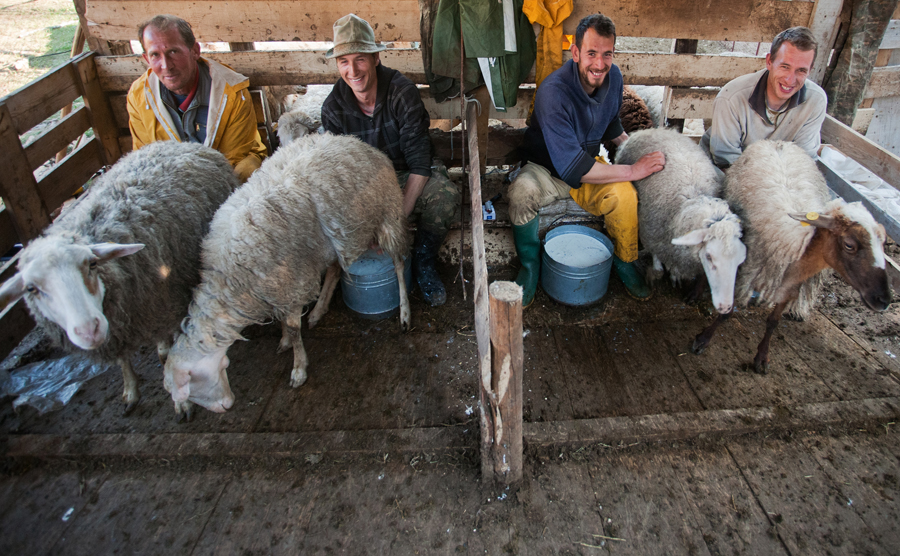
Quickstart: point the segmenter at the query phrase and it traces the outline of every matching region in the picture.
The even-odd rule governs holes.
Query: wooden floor
[[[692,339],[712,317],[704,307],[685,306],[673,289],[665,285],[645,304],[628,298],[615,278],[605,299],[594,307],[569,309],[540,294],[524,315],[525,479],[510,489],[481,484],[478,447],[476,357],[470,305],[446,268],[450,302],[434,310],[413,298],[413,331],[401,335],[396,318],[372,323],[349,313],[338,296],[318,328],[303,333],[310,362],[308,383],[296,391],[288,388],[291,354],[274,354],[281,334],[278,325],[253,327],[231,350],[230,382],[238,400],[224,416],[201,411],[191,423],[177,424],[152,349],[135,358],[144,397],[134,415],[121,417],[121,377],[113,371],[88,382],[64,409],[41,416],[28,407],[15,414],[8,399],[0,406],[0,440],[5,471],[0,478],[0,554],[213,554],[598,554],[900,554],[900,379],[900,309],[878,315],[867,311],[849,287],[833,279],[815,315],[805,322],[783,321],[776,333],[768,376],[747,371],[764,328],[765,311],[748,309],[726,324],[703,355],[688,353]],[[510,269],[492,269],[492,279],[509,279]]]

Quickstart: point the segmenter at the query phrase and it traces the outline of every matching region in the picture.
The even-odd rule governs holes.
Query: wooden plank
[[[887,66],[885,67],[877,67],[873,69],[871,78],[865,90],[864,99],[876,98],[893,97],[900,95],[900,66]]]
[[[121,93],[123,94],[109,94],[108,97],[115,124],[120,131],[124,130],[129,133],[129,117],[127,109],[127,94]]]
[[[40,136],[25,147],[25,153],[32,170],[35,170],[83,134],[90,126],[88,108],[81,107],[55,123]]]
[[[859,187],[845,179],[819,158],[817,165],[824,176],[829,187],[838,195],[849,202],[860,201],[870,212],[877,222],[883,224],[889,237],[900,242],[900,222],[861,192]]]
[[[95,137],[85,141],[49,172],[42,177],[37,186],[41,196],[49,210],[53,211],[69,198],[93,176],[104,164],[102,149],[99,140]]]
[[[828,114],[822,126],[822,143],[832,145],[846,155],[852,158],[896,188],[900,188],[900,157],[896,156],[865,137],[857,133]]]
[[[720,89],[706,89],[676,88],[670,90],[670,95],[668,98],[668,109],[666,113],[666,118],[673,119],[704,119],[712,117],[715,98]]]
[[[572,403],[568,396],[569,391],[565,386],[565,368],[561,365],[554,336],[550,328],[536,328],[532,325],[523,342],[524,359],[523,386],[523,421],[549,423],[572,418]]]
[[[161,13],[174,14],[190,22],[197,40],[207,42],[310,41],[333,41],[333,22],[351,12],[371,23],[377,41],[420,41],[418,0],[395,0],[388,3],[371,0],[306,0],[301,7],[289,0],[243,0],[236,2],[225,0],[157,0],[150,3],[139,0],[86,0],[87,31],[90,36],[105,40],[135,40],[137,24]]]
[[[22,146],[8,106],[0,102],[0,150],[6,158],[4,171],[0,173],[0,195],[3,199],[6,208],[10,213],[19,238],[24,242],[35,238],[50,223],[49,214],[50,210],[40,194],[33,174]]]
[[[81,57],[76,64],[85,105],[90,110],[92,126],[96,137],[102,146],[102,153],[105,164],[112,165],[120,158],[122,153],[118,144],[118,128],[105,92],[101,89],[95,63],[96,55],[92,55],[85,57]]]
[[[4,207],[0,211],[0,253],[6,253],[17,243],[21,243],[15,229],[10,211]]]
[[[42,122],[78,98],[81,94],[77,84],[73,61],[60,66],[34,81],[1,99],[0,103],[6,104],[15,124],[15,129],[18,135],[22,135],[36,125]],[[77,60],[89,54],[86,54],[74,59]]]
[[[684,486],[684,493],[690,504],[690,513],[711,554],[771,555],[785,553],[784,548],[772,534],[769,521],[727,450],[719,445],[706,449],[675,447],[667,452],[662,464],[672,468],[677,481]]]
[[[900,486],[895,479],[897,470],[895,447],[900,439],[896,430],[885,427],[884,431],[879,430],[875,433],[822,438],[816,437],[801,438],[801,442],[814,457],[821,468],[826,482],[837,489],[836,497],[845,501],[871,530],[877,532],[880,545],[887,551],[900,547],[900,530],[895,526],[900,518],[900,505],[896,502],[900,496]]]
[[[663,442],[698,439],[721,439],[757,432],[773,432],[797,430],[827,430],[831,427],[854,427],[875,422],[889,422],[900,417],[900,398],[880,398],[874,399],[824,402],[798,405],[753,407],[655,415],[626,416],[533,423],[526,422],[524,426],[525,443],[530,447],[541,446],[559,448],[600,444],[612,445]]]
[[[492,350],[492,364],[491,399],[495,420],[495,429],[493,450],[494,476],[500,483],[509,484],[521,481],[523,472],[522,415],[523,352],[522,339],[522,288],[513,282],[496,281],[489,285],[489,298],[490,338]]]
[[[818,84],[821,84],[824,77],[840,25],[840,18],[843,7],[844,0],[816,0],[810,18],[809,23],[805,25],[809,28],[816,39],[819,46],[811,71],[808,77]]]
[[[879,98],[871,101],[875,114],[874,120],[867,129],[865,134],[868,138],[894,154],[900,156],[900,134],[896,133],[900,125],[900,97],[894,95],[893,97]],[[891,65],[896,66],[900,65],[900,49],[886,51],[879,51],[879,59],[882,52],[891,53],[884,61],[884,65]]]
[[[622,52],[616,54],[614,61],[621,69],[626,84],[665,85],[685,87],[722,86],[736,77],[757,71],[765,66],[763,57],[703,55],[682,55],[659,53],[636,53]],[[203,53],[207,57],[228,65],[240,73],[249,77],[252,86],[283,85],[334,84],[340,77],[334,62],[326,59],[321,51],[270,51],[258,50],[246,52],[217,52]],[[99,57],[96,61],[102,89],[108,92],[125,92],[146,69],[141,58],[135,55]],[[385,66],[398,70],[415,83],[427,84],[422,64],[421,53],[415,49],[382,51],[381,58]],[[534,82],[533,72],[526,78],[526,83]],[[571,53],[564,52],[564,60],[571,59]]]
[[[130,539],[139,539],[148,552],[159,554],[176,547],[185,550],[193,545],[202,533],[223,492],[229,484],[232,471],[186,471],[176,474],[164,468],[119,473],[92,490],[92,499],[71,516],[64,536],[60,538],[48,553],[80,553],[75,547],[91,547],[86,551],[98,554],[111,554],[118,551]],[[115,515],[129,516],[131,519],[110,519]],[[164,503],[175,500],[179,503]]]
[[[494,481],[494,473],[492,455],[492,447],[495,441],[495,424],[490,396],[492,389],[492,366],[489,300],[488,293],[488,276],[485,258],[483,220],[479,218],[470,218],[473,259],[473,290],[474,324],[478,349],[477,355],[479,384],[479,410],[481,437],[480,447],[482,480],[489,484]],[[468,161],[467,167],[470,204],[470,214],[479,214],[482,206],[481,190],[480,155],[478,145],[478,118],[476,104],[468,103],[466,107],[465,121]]]
[[[882,41],[879,47],[880,50],[900,49],[900,20],[896,19],[889,20],[888,26],[882,38]]]
[[[853,508],[850,500],[838,495],[841,491],[841,486],[822,479],[823,471],[815,456],[799,442],[783,442],[772,439],[748,439],[728,443],[728,447],[763,510],[767,512],[775,534],[791,554],[866,554],[871,553],[888,554],[893,550],[880,544],[877,534],[867,526]],[[828,443],[828,437],[822,436],[819,441]]]
[[[862,135],[867,135],[867,131],[870,126],[875,115],[875,108],[861,108],[857,110],[852,126],[851,126],[853,130]],[[882,101],[886,99],[878,99]]]
[[[615,23],[618,36],[625,36],[759,42],[769,42],[779,32],[789,27],[809,24],[814,4],[810,2],[787,2],[776,0],[762,0],[755,2],[694,2],[690,0],[668,0],[663,7],[656,0],[581,0],[575,2],[573,13],[564,21],[563,28],[565,34],[574,34],[578,23],[585,16],[599,12],[609,15]]]

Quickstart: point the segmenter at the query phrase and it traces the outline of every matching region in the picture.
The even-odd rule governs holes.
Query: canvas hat
[[[356,15],[352,13],[337,20],[333,25],[334,39],[334,47],[328,50],[325,55],[328,59],[355,53],[374,53],[382,51],[387,47],[375,43],[374,30],[367,22]]]

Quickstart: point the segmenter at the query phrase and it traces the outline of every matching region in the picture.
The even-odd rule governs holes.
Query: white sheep
[[[786,308],[802,319],[808,316],[816,301],[821,284],[821,271],[830,266],[859,292],[864,303],[872,310],[885,311],[891,302],[891,293],[888,285],[883,247],[886,236],[884,229],[860,203],[847,203],[839,198],[830,201],[825,180],[808,154],[794,143],[777,141],[760,141],[749,146],[726,174],[725,197],[743,222],[748,255],[738,274],[736,302],[746,305],[757,292],[759,304],[774,306],[754,361],[755,372],[767,373],[770,338]],[[707,346],[716,328],[728,315],[720,316],[694,340],[693,352],[700,353]]]
[[[346,269],[375,242],[393,258],[399,284],[401,328],[409,330],[410,316],[403,273],[408,244],[401,192],[391,161],[379,151],[352,136],[311,135],[283,146],[220,208],[203,243],[201,279],[180,338],[172,348],[166,364],[167,377],[174,379],[172,393],[177,410],[188,400],[219,413],[231,408],[234,398],[227,379],[227,348],[241,337],[241,330],[249,324],[263,322],[274,316],[284,324],[280,351],[292,346],[295,354],[290,384],[296,388],[306,381],[307,358],[300,334],[301,318],[305,305],[320,297],[308,320],[311,327],[324,315],[341,268]],[[320,292],[321,274],[327,270],[325,283]]]
[[[287,109],[278,117],[277,134],[281,145],[285,145],[298,138],[315,133],[324,133],[321,118],[321,109],[325,100],[332,90],[331,86],[315,85],[307,88],[304,94],[291,95],[285,98],[284,105]]]
[[[213,149],[194,144],[166,141],[153,143],[123,157],[20,254],[18,273],[0,287],[0,307],[5,307],[23,296],[37,324],[59,345],[84,350],[101,361],[117,362],[123,371],[125,412],[129,415],[140,399],[137,379],[130,361],[131,354],[142,345],[155,344],[163,361],[190,303],[192,290],[199,282],[200,245],[216,210],[238,185],[238,180],[224,156]]]
[[[667,129],[651,129],[635,132],[620,149],[618,163],[632,164],[645,154],[660,150],[665,154],[666,164],[663,170],[635,182],[639,200],[639,233],[642,244],[653,256],[653,268],[647,274],[651,282],[661,277],[667,269],[673,282],[694,280],[704,274],[710,286],[713,303],[719,313],[728,313],[733,309],[735,280],[738,267],[746,258],[747,250],[741,239],[742,231],[739,219],[733,214],[724,200],[719,198],[722,186],[708,156],[689,138],[676,131]],[[702,290],[703,280],[698,280],[699,288],[694,290],[694,297]]]

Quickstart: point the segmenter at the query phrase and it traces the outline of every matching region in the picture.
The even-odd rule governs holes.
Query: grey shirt
[[[725,85],[715,99],[712,126],[703,136],[700,144],[719,168],[726,168],[733,164],[745,148],[756,141],[764,139],[791,141],[803,148],[814,159],[820,145],[820,130],[826,114],[827,96],[822,88],[810,80],[806,80],[803,87],[789,99],[787,107],[775,123],[770,121],[766,114],[765,93],[768,70],[764,69],[758,72],[738,77]]]

